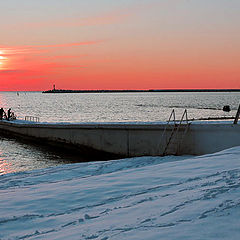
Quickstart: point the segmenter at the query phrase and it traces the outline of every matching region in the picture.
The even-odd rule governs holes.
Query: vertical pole
[[[240,114],[240,103],[236,114],[236,116],[234,122],[235,125],[236,123],[237,125],[238,121]]]

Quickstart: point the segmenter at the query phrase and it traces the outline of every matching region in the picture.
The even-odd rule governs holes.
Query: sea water
[[[10,107],[20,120],[27,116],[32,116],[39,117],[40,121],[47,122],[144,122],[167,121],[172,110],[175,109],[178,120],[183,114],[184,109],[188,109],[188,118],[219,117],[226,116],[234,116],[239,105],[240,93],[224,92],[219,93],[215,92],[209,93],[131,93],[73,93],[51,94],[44,94],[40,92],[0,92],[0,106],[6,110]],[[53,166],[80,161],[86,161],[82,157],[41,146],[31,144],[1,135],[0,136],[0,174],[43,168]],[[228,113],[222,111],[223,105],[229,105],[232,111]]]

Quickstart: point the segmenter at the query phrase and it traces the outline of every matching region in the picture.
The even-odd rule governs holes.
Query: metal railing
[[[177,145],[176,155],[180,152],[180,148],[183,141],[188,130],[189,124],[189,122],[187,113],[187,109],[185,109],[185,110],[180,121],[178,126],[176,130],[176,137],[178,140]],[[184,128],[183,134],[182,135],[180,139],[179,140],[178,137],[179,131],[181,126],[185,127]],[[186,122],[186,124],[183,124],[183,122]],[[184,119],[185,116],[185,121]]]
[[[237,124],[239,119],[240,113],[240,103],[239,106],[234,120],[234,124]]]
[[[38,122],[40,121],[39,117],[31,116],[25,116],[25,121]]]
[[[171,143],[173,138],[177,140],[176,146],[176,150],[175,154],[177,154],[179,152],[180,148],[180,146],[185,136],[188,129],[189,123],[187,112],[187,110],[185,109],[180,121],[175,119],[175,113],[174,109],[173,109],[168,121],[163,132],[161,139],[160,144],[164,142],[163,141],[164,137],[166,137],[165,142],[165,147],[164,147],[161,155],[166,155],[170,144]],[[179,132],[181,126],[185,127],[184,128],[183,134],[180,140],[178,136]],[[171,131],[168,138],[166,132],[169,127],[168,127],[170,122],[174,122],[173,123],[171,126]],[[186,124],[183,124],[183,122],[186,122]],[[173,116],[173,120],[171,120],[172,118]],[[185,116],[185,120],[184,118]]]
[[[168,141],[167,137],[166,132],[171,121],[172,122],[174,123],[172,127],[172,130],[170,135],[172,135],[173,134],[176,122],[176,117],[175,110],[173,109],[168,120],[163,132],[161,137],[159,147],[161,148],[162,145],[165,139],[166,145]],[[162,154],[159,155],[164,155],[165,149],[163,149]],[[166,136],[166,140],[165,138]]]

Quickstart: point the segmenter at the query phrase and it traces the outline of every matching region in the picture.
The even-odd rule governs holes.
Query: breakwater
[[[171,124],[167,125],[164,123],[81,123],[77,124],[67,123],[59,123],[55,124],[45,123],[37,123],[15,120],[17,121],[0,121],[0,131],[9,134],[30,139],[41,143],[60,146],[63,148],[69,148],[90,156],[96,156],[99,158],[115,158],[124,157],[147,156],[172,155],[185,155],[183,154],[199,155],[216,152],[221,150],[240,145],[240,125],[224,122],[219,123],[213,122],[184,124],[178,128],[177,125]]]
[[[56,88],[53,89],[44,91],[41,93],[134,93],[151,92],[170,93],[183,92],[181,93],[196,92],[240,92],[240,89],[156,89],[138,90],[103,90],[105,89],[99,90],[79,90],[61,89],[54,89]]]

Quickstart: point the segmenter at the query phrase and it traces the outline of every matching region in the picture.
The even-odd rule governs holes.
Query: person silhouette
[[[9,108],[7,112],[7,120],[9,121],[11,117],[11,108]]]
[[[4,110],[2,107],[0,110],[0,120],[4,119],[3,118]]]

